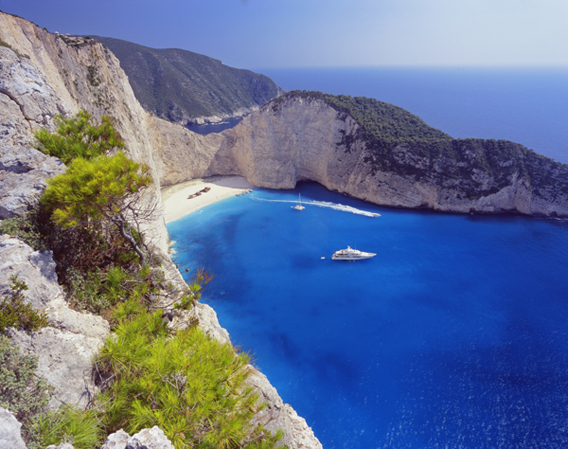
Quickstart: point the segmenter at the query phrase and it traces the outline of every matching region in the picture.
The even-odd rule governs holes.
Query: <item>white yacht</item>
[[[340,260],[351,261],[368,259],[376,256],[376,253],[372,253],[360,251],[352,248],[348,245],[347,249],[342,249],[335,252],[332,256],[332,260]]]
[[[291,207],[296,210],[300,210],[300,211],[305,209],[304,205],[303,207],[301,203],[301,197],[299,193],[299,204],[298,204],[294,206]]]

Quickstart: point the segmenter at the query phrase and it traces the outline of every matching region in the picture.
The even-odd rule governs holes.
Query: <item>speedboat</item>
[[[347,249],[342,249],[335,252],[332,256],[332,260],[340,260],[351,261],[368,259],[376,256],[376,253],[372,253],[360,251],[352,248],[348,245]]]
[[[301,197],[299,193],[299,204],[291,207],[296,210],[300,210],[300,211],[305,209],[305,208],[301,203]]]

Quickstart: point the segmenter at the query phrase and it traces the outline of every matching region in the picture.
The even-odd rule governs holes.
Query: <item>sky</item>
[[[568,66],[568,0],[200,0],[0,0],[0,10],[23,17],[52,32],[113,37],[156,48],[182,48],[218,59],[231,66],[241,68],[372,66]]]

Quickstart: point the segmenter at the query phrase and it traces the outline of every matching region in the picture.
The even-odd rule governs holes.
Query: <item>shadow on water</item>
[[[237,118],[231,118],[219,123],[214,123],[198,125],[186,125],[186,128],[189,130],[202,135],[206,135],[212,133],[219,133],[223,131],[234,127],[243,120],[242,116]]]

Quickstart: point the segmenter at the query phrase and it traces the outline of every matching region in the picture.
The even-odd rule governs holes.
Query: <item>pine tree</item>
[[[104,155],[90,160],[80,157],[73,159],[65,173],[48,180],[49,185],[42,197],[41,201],[51,215],[53,222],[64,229],[80,226],[97,230],[109,232],[108,225],[113,224],[120,234],[138,255],[143,266],[146,262],[145,255],[132,233],[129,221],[139,217],[141,196],[144,189],[153,181],[148,174],[148,168],[131,160],[119,151],[115,156]]]
[[[111,118],[103,115],[99,125],[94,125],[94,118],[87,112],[80,110],[75,117],[64,119],[60,115],[55,118],[57,129],[56,133],[51,133],[44,129],[38,131],[34,134],[38,142],[38,148],[45,153],[60,158],[67,166],[75,157],[82,157],[86,159],[90,159],[102,154],[106,154],[113,149],[122,149],[125,145],[120,135],[114,128]]]

